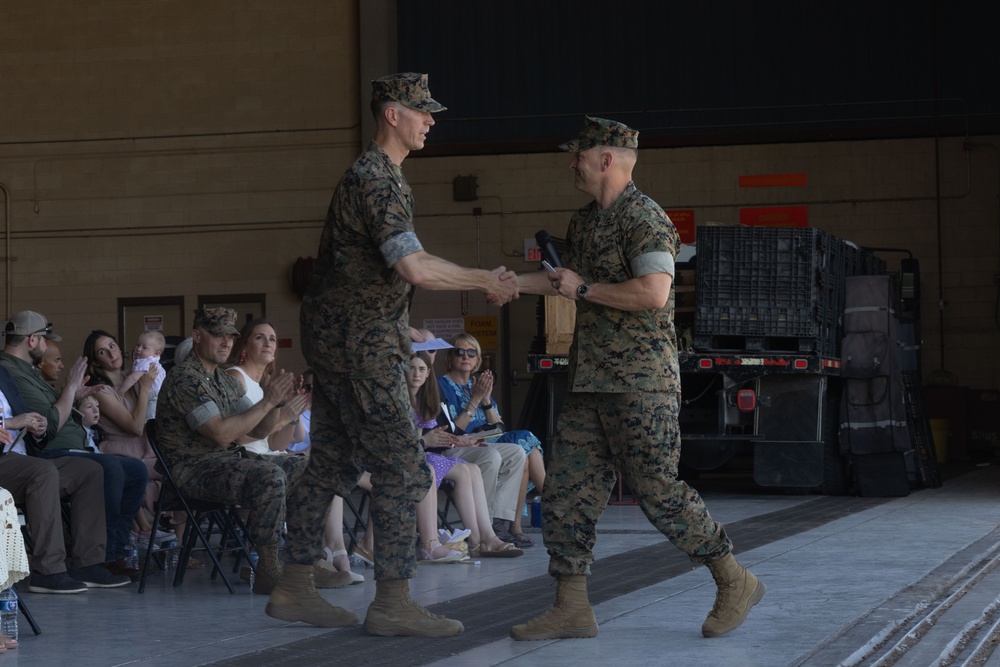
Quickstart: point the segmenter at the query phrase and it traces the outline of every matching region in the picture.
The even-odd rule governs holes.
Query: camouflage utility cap
[[[436,113],[447,109],[431,97],[429,91],[427,74],[407,72],[384,76],[371,82],[373,88],[372,99],[379,102],[390,101],[398,102],[409,108],[418,111]]]
[[[196,309],[195,313],[194,326],[205,330],[214,336],[235,335],[239,336],[239,330],[235,327],[237,316],[236,310],[220,307],[207,309]]]
[[[638,131],[618,122],[600,118],[585,116],[584,124],[578,137],[559,146],[562,151],[574,152],[589,149],[597,145],[638,149]]]
[[[28,336],[35,334],[41,334],[47,339],[56,342],[63,341],[59,335],[54,334],[52,330],[53,326],[42,314],[34,311],[22,311],[17,313],[5,324],[4,333],[17,335]]]

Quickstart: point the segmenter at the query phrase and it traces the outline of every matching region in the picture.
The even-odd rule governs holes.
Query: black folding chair
[[[13,589],[18,601],[18,608],[29,624],[34,634],[37,635],[41,634],[41,630],[24,602],[24,598],[18,593],[16,586],[10,587]]]
[[[367,527],[366,516],[371,497],[370,492],[357,486],[355,492],[343,498],[345,508],[349,511],[353,518],[349,518],[345,511],[343,521],[343,526],[348,538],[347,550],[353,553],[354,548],[359,542],[360,536],[364,534]],[[353,496],[360,491],[358,504],[354,503]]]
[[[200,543],[212,561],[211,578],[221,576],[230,593],[235,593],[235,588],[222,569],[220,558],[226,552],[236,552],[237,562],[233,572],[238,570],[240,558],[245,557],[252,567],[245,527],[239,516],[239,509],[237,505],[188,497],[180,490],[172,476],[169,463],[157,443],[155,420],[149,420],[146,426],[147,438],[157,458],[155,469],[163,475],[159,497],[155,504],[153,526],[158,526],[164,512],[184,512],[187,516],[185,531],[177,546],[158,549],[152,539],[146,549],[138,593],[143,593],[147,574],[153,560],[154,550],[163,557],[173,550],[180,551],[173,586],[182,585],[188,561],[192,552]],[[220,543],[214,550],[209,540],[216,527],[220,533]],[[200,524],[207,520],[207,525],[204,530]]]
[[[454,503],[454,483],[450,480],[446,479],[442,481],[438,491],[445,493],[445,504],[438,503],[438,515],[440,527],[451,532],[455,531],[449,518],[450,510]]]

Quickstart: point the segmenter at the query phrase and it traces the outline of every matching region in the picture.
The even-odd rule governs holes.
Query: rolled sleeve
[[[675,274],[675,261],[673,255],[667,252],[653,252],[640,255],[632,260],[630,263],[632,273],[636,277],[658,273],[665,273],[673,277]]]
[[[414,232],[403,232],[393,236],[386,241],[380,246],[380,250],[385,260],[388,267],[392,266],[403,257],[414,253],[423,250],[422,245]]]

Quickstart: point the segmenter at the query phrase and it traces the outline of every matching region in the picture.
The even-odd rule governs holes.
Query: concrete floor
[[[149,577],[145,594],[137,594],[137,586],[66,596],[22,594],[43,632],[35,637],[21,617],[21,647],[0,656],[0,666],[70,664],[74,667],[234,665],[398,665],[547,667],[593,665],[728,665],[746,667],[857,665],[1000,665],[998,618],[1000,579],[1000,466],[954,470],[941,488],[916,491],[904,498],[872,499],[774,495],[744,483],[707,479],[698,484],[714,517],[727,525],[739,558],[767,584],[767,594],[742,627],[722,638],[703,639],[699,628],[714,599],[714,586],[706,568],[694,568],[653,529],[635,505],[610,505],[602,520],[590,590],[601,630],[596,639],[517,643],[505,637],[507,628],[548,608],[553,596],[544,547],[529,548],[523,558],[420,568],[411,585],[414,598],[435,611],[463,620],[467,632],[453,639],[373,638],[358,628],[327,630],[277,621],[263,614],[266,598],[252,594],[244,583],[233,596],[205,571],[192,571],[181,588],[173,588],[161,572]],[[323,593],[333,602],[363,615],[375,588],[368,568],[366,583]]]

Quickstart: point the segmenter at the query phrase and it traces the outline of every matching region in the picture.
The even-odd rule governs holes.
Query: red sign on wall
[[[675,210],[665,211],[673,223],[679,234],[682,243],[695,243],[695,218],[693,209],[687,209],[685,210]]]
[[[806,174],[763,174],[759,175],[752,175],[740,176],[738,180],[739,187],[743,188],[748,187],[774,187],[803,186],[807,185],[808,180]]]
[[[744,208],[740,210],[740,223],[749,226],[795,227],[808,227],[808,206],[779,206],[774,207]]]

